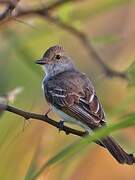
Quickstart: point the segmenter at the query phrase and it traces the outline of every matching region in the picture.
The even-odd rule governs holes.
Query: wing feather
[[[92,94],[89,101],[75,93],[67,93],[67,91],[63,89],[54,89],[53,91],[49,91],[49,93],[52,99],[53,103],[53,104],[57,104],[57,108],[61,109],[63,111],[73,117],[83,122],[88,125],[91,129],[98,127],[104,122],[104,113],[96,95]]]
[[[105,123],[105,115],[103,109],[97,96],[94,87],[91,82],[86,76],[86,75],[75,70],[73,71],[69,71],[59,74],[50,80],[44,81],[44,85],[45,95],[47,99],[47,101],[57,108],[63,111],[69,115],[76,118],[77,120],[81,121],[86,124],[91,128],[101,127],[100,126]]]

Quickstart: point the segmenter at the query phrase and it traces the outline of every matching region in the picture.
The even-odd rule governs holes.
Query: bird
[[[71,57],[67,53],[61,45],[54,45],[46,50],[41,59],[36,60],[36,64],[42,65],[45,72],[45,76],[42,83],[43,91],[46,99],[48,103],[51,107],[53,111],[57,113],[61,118],[59,124],[61,129],[64,125],[64,122],[66,122],[78,125],[85,129],[89,134],[93,133],[94,131],[107,125],[105,115],[105,113],[98,97],[96,91],[92,82],[86,75],[78,70],[75,66]],[[112,136],[107,136],[97,141],[97,145],[98,144],[107,149],[114,158],[121,164],[126,164],[131,165],[135,163],[135,158],[133,154],[128,154],[117,142]]]

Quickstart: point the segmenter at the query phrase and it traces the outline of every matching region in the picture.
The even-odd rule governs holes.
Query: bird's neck
[[[61,73],[75,69],[74,65],[72,62],[68,64],[56,64],[58,65],[55,64],[52,66],[45,67],[45,75],[46,73],[45,79],[49,79],[56,76],[57,75]]]

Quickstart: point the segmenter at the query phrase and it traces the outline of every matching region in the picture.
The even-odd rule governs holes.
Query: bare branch
[[[47,123],[57,128],[59,128],[59,122],[57,122],[53,120],[46,115],[43,115],[30,112],[24,111],[8,105],[6,106],[2,104],[0,104],[0,108],[1,107],[3,108],[4,106],[5,111],[8,111],[12,113],[16,114],[23,117],[27,120],[30,119],[34,119],[42,121]],[[62,131],[64,131],[67,135],[70,134],[76,135],[79,136],[84,136],[88,133],[81,131],[79,131],[69,127],[65,126],[64,125]]]
[[[49,21],[55,24],[65,30],[69,32],[78,38],[86,49],[90,57],[94,58],[94,59],[103,69],[105,73],[108,77],[119,77],[125,79],[127,79],[126,73],[124,72],[118,72],[112,69],[104,63],[103,59],[100,56],[96,51],[93,46],[92,46],[90,41],[86,34],[78,30],[72,26],[70,26],[70,25],[63,22],[59,19],[54,17],[49,14],[45,14],[45,16],[44,17]]]
[[[50,5],[46,6],[46,9],[47,11],[56,9],[57,8],[64,4],[70,2],[74,2],[72,1],[76,2],[74,1],[81,1],[79,0],[57,0],[57,1],[53,3]]]
[[[54,2],[49,5],[43,6],[42,8],[32,9],[19,9],[19,10],[15,15],[15,17],[19,17],[31,15],[33,16],[34,15],[45,15],[47,12],[47,14],[50,13],[56,9],[64,4],[69,3],[67,2],[72,2],[79,1],[81,0],[58,0]]]
[[[6,8],[5,9],[0,15],[0,21],[1,21],[10,16],[11,16],[12,12],[15,8],[16,6],[19,1],[20,0],[12,0],[8,2],[8,1],[3,2],[5,1],[0,1],[1,4],[6,4]]]
[[[90,59],[94,59],[102,68],[105,74],[109,77],[118,77],[127,80],[127,76],[125,72],[119,72],[115,70],[114,70],[107,65],[100,56],[92,45],[90,41],[88,36],[83,32],[78,30],[78,29],[74,27],[69,24],[63,22],[62,20],[55,17],[51,15],[51,11],[59,7],[65,3],[73,1],[78,1],[76,0],[57,0],[57,1],[47,6],[41,8],[35,9],[23,9],[18,11],[13,17],[17,18],[18,17],[24,17],[36,15],[37,17],[37,15],[44,18],[48,21],[56,25],[61,28],[70,33],[79,39],[82,44],[87,51],[90,58]],[[8,18],[7,21],[11,20],[13,18]]]
[[[7,103],[0,103],[0,112],[2,112],[2,113],[6,111],[16,114],[26,119],[26,120],[33,119],[39,120],[47,123],[59,129],[59,122],[56,121],[50,118],[46,115],[43,115],[30,112],[24,111],[20,109],[16,108],[6,104]],[[89,134],[87,133],[89,132],[84,131],[80,131],[66,126],[63,126],[61,130],[61,127],[60,130],[65,132],[66,135],[72,134],[73,135],[80,136],[78,137],[83,137]],[[94,142],[103,147],[104,147],[102,143],[99,142],[101,141],[96,141]]]
[[[0,0],[0,4],[9,4],[11,2],[8,0]]]

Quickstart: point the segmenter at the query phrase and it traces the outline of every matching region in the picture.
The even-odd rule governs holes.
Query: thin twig
[[[8,0],[0,0],[0,4],[9,4],[11,2]]]
[[[105,73],[108,77],[119,77],[125,79],[127,79],[127,76],[125,72],[119,72],[112,69],[106,64],[105,64],[103,60],[92,45],[89,39],[86,34],[80,31],[74,27],[70,25],[65,23],[59,19],[54,17],[49,14],[45,14],[45,18],[49,21],[65,30],[69,32],[78,38],[83,45],[86,49],[90,57],[94,58],[94,59],[103,69]]]
[[[0,14],[0,21],[1,21],[10,16],[11,16],[12,12],[15,8],[17,4],[19,1],[20,0],[12,0],[8,2],[6,1],[5,0],[6,7],[4,11]],[[0,3],[4,4],[4,1],[0,1]]]
[[[24,111],[20,109],[13,107],[9,105],[5,105],[7,106],[4,105],[4,109],[6,111],[8,111],[12,113],[16,114],[25,118],[26,120],[33,119],[39,120],[47,123],[57,128],[59,128],[59,122],[57,122],[54,120],[50,118],[46,115],[43,115],[30,112]],[[81,137],[86,135],[88,133],[81,131],[79,131],[69,127],[65,126],[63,126],[62,131],[64,131],[67,135],[70,134],[76,135]],[[2,107],[1,103],[0,106]]]
[[[87,51],[90,58],[91,59],[95,60],[102,68],[105,74],[109,77],[118,77],[127,80],[127,76],[125,72],[119,72],[115,70],[114,70],[108,66],[97,52],[91,43],[89,37],[83,32],[72,26],[71,25],[64,22],[62,20],[55,17],[51,15],[51,12],[62,5],[68,2],[75,1],[79,1],[77,0],[57,0],[57,1],[52,3],[52,4],[44,6],[45,7],[34,9],[18,9],[20,10],[13,15],[15,16],[11,16],[16,18],[18,17],[22,17],[33,16],[37,15],[44,18],[48,21],[58,26],[66,31],[70,33],[79,39],[82,44]],[[8,18],[7,21],[12,20],[12,18]]]

